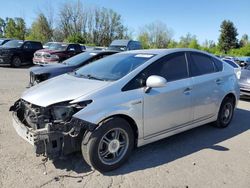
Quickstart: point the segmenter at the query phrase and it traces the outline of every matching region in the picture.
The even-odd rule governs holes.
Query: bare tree
[[[170,42],[173,36],[173,31],[166,26],[167,25],[159,21],[157,21],[152,23],[151,23],[142,27],[139,34],[138,39],[141,40],[143,39],[143,41],[142,41],[146,47],[155,48],[166,48]]]

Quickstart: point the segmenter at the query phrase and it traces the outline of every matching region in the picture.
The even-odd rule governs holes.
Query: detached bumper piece
[[[81,142],[87,129],[89,131],[95,130],[97,125],[78,119],[73,117],[69,122],[50,123],[46,123],[44,127],[36,127],[28,125],[27,122],[22,114],[23,109],[20,106],[20,101],[17,101],[14,106],[10,107],[10,111],[13,111],[12,115],[13,119],[13,125],[18,135],[28,142],[34,146],[35,152],[37,156],[42,155],[52,159],[62,156],[66,155],[73,152],[81,150]]]

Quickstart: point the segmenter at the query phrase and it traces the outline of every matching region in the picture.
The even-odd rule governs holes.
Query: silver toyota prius
[[[10,109],[13,115],[13,126],[19,135],[34,146],[37,155],[44,155],[51,159],[76,151],[81,150],[84,159],[92,167],[102,172],[112,170],[122,165],[131,154],[133,148],[141,146],[207,123],[213,123],[216,127],[223,128],[228,126],[233,118],[234,110],[240,95],[240,91],[237,78],[232,67],[214,56],[205,52],[191,49],[159,49],[157,50],[140,50],[124,52],[103,58],[72,72],[51,79],[35,86],[25,91],[22,96]]]

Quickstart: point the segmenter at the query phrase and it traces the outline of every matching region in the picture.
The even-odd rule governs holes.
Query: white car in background
[[[227,63],[233,67],[236,75],[238,79],[240,79],[241,73],[241,68],[236,62],[231,59],[223,58],[222,60]]]

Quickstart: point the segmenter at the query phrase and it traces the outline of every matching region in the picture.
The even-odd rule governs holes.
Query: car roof
[[[95,53],[99,54],[104,53],[117,53],[120,51],[110,50],[89,50],[84,52]]]
[[[172,48],[170,49],[154,49],[134,50],[122,52],[120,53],[129,53],[133,54],[144,53],[150,54],[161,55],[173,53],[178,52],[197,52],[209,55],[212,55],[204,51],[188,48]]]

